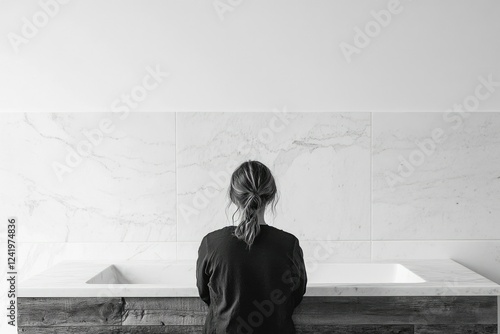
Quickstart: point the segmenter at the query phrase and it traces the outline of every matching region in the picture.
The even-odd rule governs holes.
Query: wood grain
[[[83,334],[81,333],[90,334],[123,334],[122,326],[91,326],[87,327],[77,326],[64,326],[42,327],[33,327],[19,327],[18,333],[27,334]]]
[[[18,298],[18,326],[91,326],[114,325],[121,325],[122,320],[123,306],[122,298]]]
[[[202,334],[203,326],[98,326],[92,327],[72,326],[74,327],[66,326],[58,326],[56,327],[20,327],[18,332],[22,334],[102,334],[158,334],[165,333],[188,334]]]
[[[208,308],[199,298],[164,297],[150,298],[125,298],[124,307],[124,312],[122,318],[122,323],[127,326],[138,325],[144,326],[159,325],[203,325],[204,323]]]
[[[497,302],[495,296],[412,296],[410,297],[305,297],[295,312],[294,317],[295,324],[315,324],[319,325],[352,324],[463,324],[497,324]]]
[[[204,302],[200,298],[192,297],[128,297],[124,299],[124,310],[134,310],[141,309],[154,310],[169,309],[173,308],[177,310],[185,310],[207,312],[208,308]]]
[[[497,334],[498,332],[497,325],[460,325],[415,325],[415,334]]]
[[[170,310],[125,310],[122,319],[122,324],[127,326],[136,325],[155,325],[159,326],[168,325],[203,325],[205,321],[206,312],[200,312],[184,310],[168,309]]]
[[[123,334],[156,334],[165,333],[186,334],[203,334],[203,326],[123,326]]]
[[[419,296],[397,297],[340,297],[305,297],[295,312],[294,319],[298,333],[310,334],[315,333],[332,333],[373,334],[377,333],[402,334],[497,334],[497,296]],[[207,306],[198,298],[150,297],[130,298],[18,298],[19,311],[18,315],[19,333],[28,334],[82,333],[99,334],[110,334],[201,333],[207,312]]]
[[[414,325],[318,325],[320,326],[312,325],[296,325],[297,334],[321,334],[325,333],[334,334],[394,334],[414,334]]]

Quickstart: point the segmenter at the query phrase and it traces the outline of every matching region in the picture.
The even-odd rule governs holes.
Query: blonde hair
[[[229,189],[229,197],[232,203],[236,204],[237,208],[232,217],[233,223],[235,215],[239,212],[239,222],[233,234],[239,239],[244,241],[250,248],[256,237],[260,232],[260,226],[258,220],[258,214],[260,210],[264,210],[269,203],[274,213],[277,200],[277,187],[273,176],[270,170],[265,165],[258,161],[249,161],[241,164],[232,174]]]

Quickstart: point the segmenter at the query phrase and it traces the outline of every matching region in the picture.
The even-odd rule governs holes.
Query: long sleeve
[[[303,256],[303,252],[300,246],[298,238],[296,239],[293,250],[293,260],[294,266],[292,270],[294,278],[295,284],[292,290],[292,294],[294,307],[298,306],[301,302],[306,291],[307,279],[307,275],[304,261]]]
[[[268,225],[263,225],[250,250],[245,242],[234,237],[235,226],[228,226],[209,233],[204,237],[199,246],[196,264],[196,280],[199,297],[209,306],[203,333],[248,333],[252,332],[257,333],[295,333],[292,315],[296,306],[303,301],[307,280],[302,250],[296,237],[292,234]],[[255,311],[260,312],[263,317],[258,329],[248,325],[247,319],[254,320]],[[273,310],[269,312],[271,306]]]
[[[197,261],[196,272],[197,286],[200,298],[208,305],[210,305],[210,293],[208,285],[210,278],[208,271],[208,255],[207,240],[206,236],[202,241],[199,248],[198,253],[198,257]]]

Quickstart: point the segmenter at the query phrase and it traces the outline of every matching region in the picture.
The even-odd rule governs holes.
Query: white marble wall
[[[4,205],[3,215],[17,215],[19,227],[17,238],[20,243],[19,255],[22,268],[21,275],[28,275],[65,258],[105,257],[133,258],[138,257],[175,258],[175,245],[167,245],[163,242],[176,240],[175,147],[175,114],[149,113],[112,114],[98,113],[32,113],[28,114],[0,114],[0,129],[1,155],[0,159],[1,201]],[[67,164],[68,149],[79,150],[83,155]],[[65,164],[68,171],[58,175],[53,167],[57,163]],[[92,133],[92,141],[87,139],[84,133]]]
[[[335,248],[333,259],[369,258],[370,222],[370,113],[310,113],[296,114],[277,111],[273,113],[256,114],[252,113],[182,113],[177,116],[178,239],[182,244],[182,249],[190,249],[190,254],[194,254],[200,239],[210,231],[232,223],[231,218],[234,207],[225,210],[227,203],[227,183],[231,172],[242,162],[249,159],[260,160],[274,171],[281,194],[276,217],[268,216],[274,225],[293,233],[303,241],[305,247],[313,247],[321,240],[332,241]]]
[[[500,283],[500,113],[467,113],[462,116],[456,113],[373,113],[373,145],[372,258],[452,258]]]
[[[289,113],[282,110],[266,113],[132,113],[124,115],[96,113],[60,113],[0,114],[0,207],[5,216],[14,215],[19,219],[19,254],[23,275],[30,275],[64,259],[195,259],[200,238],[208,232],[231,223],[232,206],[227,210],[227,182],[230,174],[238,164],[248,159],[258,159],[274,170],[281,196],[276,216],[268,215],[270,223],[300,237],[306,258],[324,261],[362,261],[381,258],[453,258],[490,278],[500,280],[500,114],[476,113],[462,120],[462,126],[454,128],[458,123],[457,115],[434,113]],[[53,169],[54,162],[64,163],[70,147],[77,149],[86,138],[85,131],[103,131],[103,137],[93,136],[95,144],[78,165],[59,179]],[[445,139],[430,145],[429,139],[438,134],[440,128]],[[1,224],[3,243],[6,233]]]

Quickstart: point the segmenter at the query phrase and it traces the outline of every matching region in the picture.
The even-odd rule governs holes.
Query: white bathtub
[[[402,265],[393,263],[335,263],[333,264],[311,264],[307,265],[308,281],[308,285],[360,284],[403,283],[422,283],[426,281]],[[85,282],[88,284],[156,284],[167,285],[171,287],[186,287],[195,286],[195,264],[128,264],[112,264]]]
[[[452,260],[417,260],[391,261],[378,261],[367,263],[344,263],[322,264],[306,263],[308,278],[306,296],[400,296],[433,295],[500,295],[500,286]],[[44,272],[20,282],[19,289],[19,297],[198,297],[195,275],[195,261],[182,262],[160,261],[133,261],[123,262],[69,261],[60,263]]]

